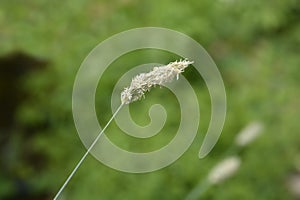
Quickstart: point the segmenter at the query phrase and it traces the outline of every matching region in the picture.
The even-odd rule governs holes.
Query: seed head
[[[134,77],[129,87],[127,87],[122,91],[121,96],[121,100],[122,104],[128,104],[132,102],[136,101],[142,98],[146,92],[150,91],[151,88],[160,85],[160,86],[167,82],[171,82],[176,76],[177,80],[179,78],[179,74],[183,72],[186,67],[188,67],[188,65],[194,63],[191,61],[189,61],[186,59],[182,60],[181,60],[169,63],[169,64],[164,66],[154,67],[153,70],[147,73],[142,73]]]
[[[240,165],[241,161],[238,157],[234,156],[227,158],[215,166],[210,172],[208,176],[208,179],[209,183],[214,184],[218,184],[232,176],[238,169]]]
[[[240,132],[237,136],[235,140],[235,143],[239,146],[243,147],[247,145],[253,141],[262,133],[263,129],[263,124],[259,122],[252,122]]]

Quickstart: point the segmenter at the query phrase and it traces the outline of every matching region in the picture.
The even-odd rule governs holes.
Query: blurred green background
[[[150,1],[143,0],[89,1],[82,0],[62,1],[31,0],[25,1],[12,0],[0,2],[0,143],[0,199],[52,199],[75,165],[84,153],[85,149],[77,134],[72,117],[72,88],[76,73],[81,63],[90,51],[100,42],[116,33],[136,27],[155,26],[173,29],[184,33],[195,39],[205,48],[215,61],[223,77],[228,99],[227,118],[222,135],[213,151],[203,160],[197,159],[198,151],[210,119],[210,101],[207,89],[200,75],[195,75],[193,69],[188,69],[184,75],[189,79],[197,92],[201,111],[199,134],[189,150],[177,161],[167,168],[148,174],[129,174],[116,171],[105,166],[91,156],[87,158],[62,195],[62,199],[173,199],[183,199],[201,181],[206,177],[212,167],[224,158],[224,153],[231,149],[236,134],[250,122],[259,120],[265,127],[262,135],[254,142],[241,151],[232,153],[240,155],[242,162],[240,168],[234,176],[223,183],[211,187],[200,199],[300,199],[291,191],[289,181],[290,177],[299,177],[300,169],[299,105],[300,93],[300,5],[298,0],[251,1],[241,0],[194,0],[184,1],[172,0]],[[138,64],[149,62],[167,63],[179,58],[166,52],[146,50],[130,53],[117,60],[101,79],[96,98],[96,107],[101,125],[105,124],[112,114],[110,108],[110,95],[116,80],[122,75],[122,71]],[[130,105],[131,112],[137,123],[146,125],[149,121],[147,113],[152,102],[164,104],[169,112],[175,113],[178,108],[173,96],[164,89],[156,89],[147,95],[147,99]],[[147,142],[141,140],[125,137],[113,123],[106,134],[121,147],[137,151],[153,150],[167,143],[173,136],[161,133]],[[175,130],[180,115],[170,114],[166,126],[168,132]]]

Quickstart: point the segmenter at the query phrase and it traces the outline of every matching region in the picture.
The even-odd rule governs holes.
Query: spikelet
[[[184,60],[183,60],[172,62],[167,65],[158,67],[153,67],[155,68],[151,71],[147,73],[142,73],[134,77],[131,82],[130,87],[125,88],[122,92],[121,95],[121,100],[122,104],[128,104],[135,101],[139,100],[144,96],[145,92],[149,92],[151,88],[156,86],[158,85],[162,86],[164,83],[171,82],[176,76],[177,80],[179,78],[179,74],[183,72],[185,68],[189,65],[193,63],[194,62],[189,61],[186,59]]]
[[[252,122],[246,127],[236,136],[235,143],[238,146],[244,147],[245,146],[252,142],[262,133],[263,129],[263,124],[259,122]]]
[[[220,183],[225,180],[232,176],[238,169],[240,165],[241,161],[237,156],[233,156],[228,158],[227,158],[215,166],[210,172],[208,176],[208,182],[211,184],[216,184]]]

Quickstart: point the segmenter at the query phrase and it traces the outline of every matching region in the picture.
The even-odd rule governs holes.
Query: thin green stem
[[[66,180],[56,195],[53,200],[57,200],[57,199],[66,186],[73,176],[78,169],[89,153],[94,146],[97,142],[106,129],[115,117],[120,110],[124,104],[121,104],[118,108],[114,113],[111,118],[102,130],[98,135],[94,141],[88,149],[81,159],[75,167],[72,172]]]

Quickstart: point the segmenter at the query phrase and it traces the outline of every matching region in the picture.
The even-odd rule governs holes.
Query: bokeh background
[[[231,178],[210,188],[202,195],[200,199],[299,199],[296,193],[299,186],[300,160],[299,114],[300,84],[300,5],[298,0],[251,1],[241,0],[190,0],[186,1],[172,0],[148,1],[144,0],[88,1],[83,0],[63,1],[30,0],[26,1],[0,1],[0,199],[14,200],[25,199],[52,199],[75,165],[84,153],[85,149],[77,134],[72,117],[72,86],[79,66],[89,52],[100,42],[116,33],[136,27],[155,26],[173,29],[187,34],[202,44],[215,61],[223,77],[227,93],[228,103],[227,118],[222,135],[213,151],[204,160],[199,160],[197,155],[210,118],[210,101],[207,89],[200,75],[195,75],[193,68],[186,70],[185,74],[197,92],[201,111],[201,119],[197,138],[187,152],[177,162],[166,168],[149,174],[129,174],[116,171],[105,166],[91,156],[87,158],[62,195],[62,199],[173,199],[184,199],[193,188],[206,177],[212,167],[229,154],[238,155],[242,161],[239,169]],[[152,103],[161,103],[170,112],[166,126],[160,134],[146,141],[125,136],[114,123],[106,134],[122,148],[141,152],[153,150],[166,144],[174,135],[162,133],[176,131],[180,117],[176,100],[165,88],[152,90],[145,100],[130,105],[132,116],[139,125],[149,124],[148,110]],[[111,115],[110,100],[113,86],[123,73],[135,65],[150,62],[168,63],[179,57],[167,52],[151,50],[133,52],[116,60],[100,80],[96,98],[96,107],[100,124],[105,124]],[[232,150],[233,142],[239,131],[252,121],[258,121],[264,125],[263,134],[247,147],[240,150]]]

